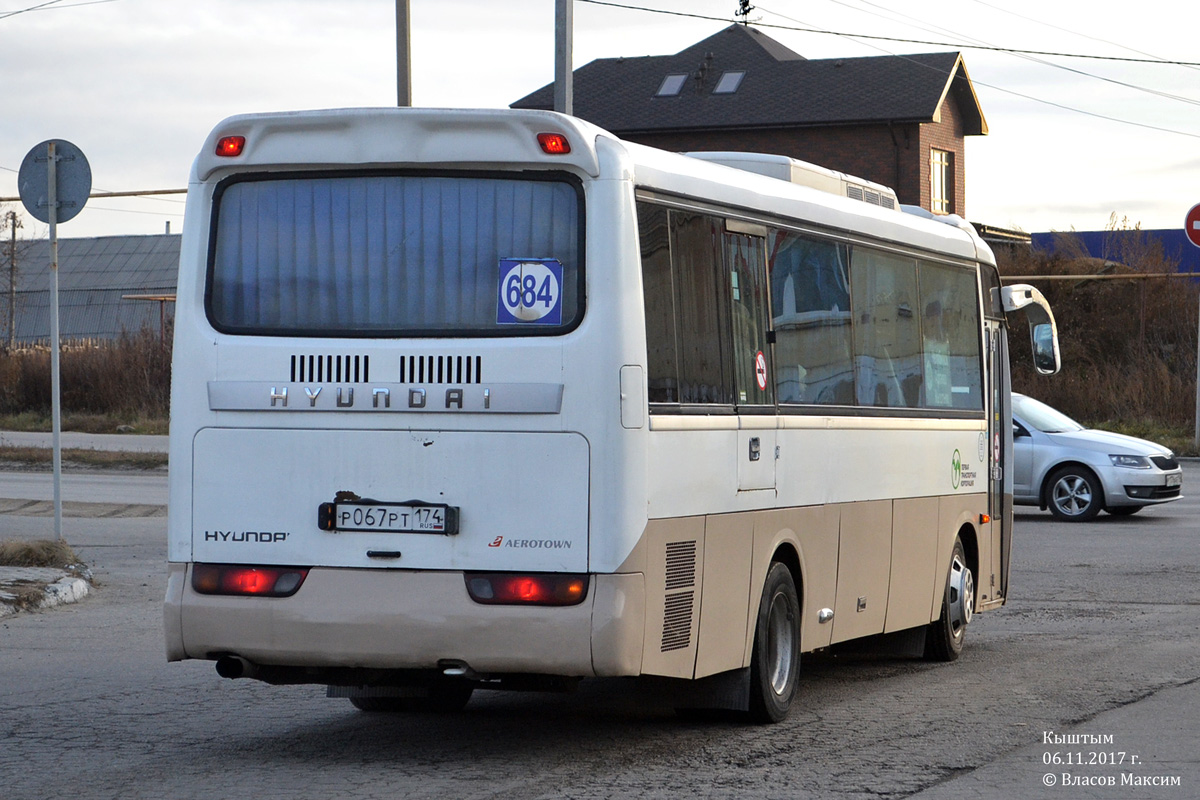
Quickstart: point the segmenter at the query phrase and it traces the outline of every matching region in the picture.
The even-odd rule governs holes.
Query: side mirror
[[[1048,375],[1057,373],[1061,367],[1061,358],[1056,326],[1050,306],[1041,293],[1034,287],[1022,284],[1001,288],[1004,311],[1008,312],[1020,310],[1024,311],[1029,322],[1034,365],[1039,373]]]
[[[1053,323],[1042,323],[1032,326],[1031,333],[1034,365],[1040,374],[1055,374],[1060,367],[1056,334]]]

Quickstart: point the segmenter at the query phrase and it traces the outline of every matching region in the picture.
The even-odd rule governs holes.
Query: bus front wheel
[[[954,544],[943,598],[941,615],[937,621],[930,623],[927,633],[925,655],[929,660],[942,661],[953,661],[959,657],[963,649],[966,627],[973,615],[975,596],[973,576],[967,564],[961,540],[956,537]]]
[[[794,580],[788,567],[780,562],[773,562],[768,573],[758,611],[751,665],[750,718],[757,722],[764,723],[779,722],[786,717],[796,692],[800,661],[800,605]]]

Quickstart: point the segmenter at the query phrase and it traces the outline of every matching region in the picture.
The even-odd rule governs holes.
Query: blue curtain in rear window
[[[573,326],[578,311],[579,251],[579,196],[575,187],[564,181],[477,177],[353,176],[244,181],[228,184],[220,194],[210,286],[210,316],[218,329],[247,333],[361,335],[390,333],[477,334],[490,332],[545,333]],[[556,259],[563,264],[563,310],[561,326],[514,327],[497,325],[499,267],[501,258]]]

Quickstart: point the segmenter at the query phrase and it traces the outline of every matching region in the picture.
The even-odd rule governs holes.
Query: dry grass
[[[1112,429],[1143,429],[1152,435],[1134,434],[1159,441],[1185,453],[1197,452],[1189,440],[1193,426],[1197,364],[1197,312],[1199,285],[1193,280],[1173,278],[1139,278],[1135,276],[1176,272],[1179,262],[1152,239],[1131,237],[1106,262],[1091,258],[1025,253],[1001,259],[1002,275],[1079,275],[1081,280],[1029,281],[1042,290],[1053,307],[1058,324],[1063,360],[1062,373],[1048,378],[1036,375],[1030,364],[1028,330],[1022,323],[1015,323],[1011,332],[1014,390],[1026,393],[1055,407],[1084,424]],[[1083,280],[1087,275],[1131,275],[1129,280]],[[1070,234],[1063,234],[1063,244],[1071,245]]]
[[[163,347],[157,332],[145,329],[137,333],[124,335],[115,340],[90,343],[86,346],[64,346],[61,355],[61,401],[64,415],[101,415],[125,424],[147,419],[167,419],[169,412],[171,350],[169,342]],[[51,407],[50,352],[45,348],[27,348],[0,355],[0,414],[15,415],[30,413],[48,417]]]
[[[65,467],[86,468],[118,468],[148,470],[163,468],[169,463],[167,453],[123,451],[110,451],[86,449],[63,449],[62,454],[63,463]],[[5,463],[28,469],[52,469],[53,449],[36,447],[0,446],[0,463]]]
[[[18,541],[0,541],[0,566],[17,567],[47,567],[64,569],[82,564],[81,560],[69,545],[64,542],[48,540]]]
[[[169,420],[165,417],[132,417],[125,415],[66,413],[61,416],[62,431],[89,433],[124,433],[142,435],[166,435],[169,429]],[[26,412],[14,414],[0,414],[0,430],[26,432],[50,432],[52,428],[52,420],[49,414]]]

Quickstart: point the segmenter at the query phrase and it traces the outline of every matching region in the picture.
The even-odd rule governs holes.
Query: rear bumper
[[[579,605],[562,607],[484,606],[469,599],[461,572],[313,568],[300,591],[290,598],[252,598],[200,595],[191,589],[189,564],[171,563],[164,617],[168,660],[211,659],[231,653],[259,665],[383,669],[433,669],[445,661],[463,662],[479,673],[528,673],[582,677],[636,675],[640,673],[645,612],[644,582],[641,574],[593,575],[588,597]]]

